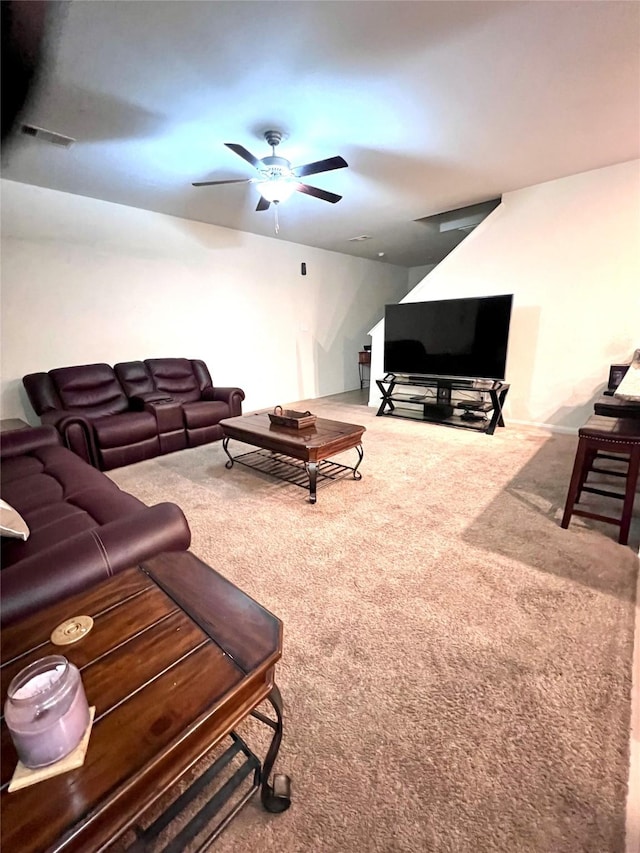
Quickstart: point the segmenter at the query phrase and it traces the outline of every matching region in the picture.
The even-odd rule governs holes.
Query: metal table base
[[[229,735],[230,743],[223,753],[217,756],[213,763],[198,775],[185,791],[170,802],[159,815],[146,826],[136,825],[132,829],[137,838],[126,848],[126,853],[141,853],[152,850],[156,853],[181,853],[194,839],[198,839],[198,853],[209,849],[215,840],[247,802],[260,790],[263,807],[269,812],[278,813],[288,809],[291,802],[290,778],[283,774],[274,774],[273,786],[268,781],[279,750],[283,731],[282,698],[275,684],[268,698],[276,714],[276,720],[255,710],[250,714],[275,731],[263,764],[256,756],[242,738],[233,730]],[[203,803],[187,821],[179,819],[199,798]]]
[[[364,452],[361,444],[355,447],[358,457],[358,461],[355,466],[347,466],[328,459],[315,463],[302,461],[277,452],[260,449],[255,450],[232,457],[228,449],[229,438],[225,437],[222,442],[223,448],[229,459],[225,464],[226,468],[231,469],[236,462],[245,466],[309,490],[309,502],[315,504],[317,497],[317,478],[329,480],[341,479],[351,474],[353,479],[358,480],[362,479],[362,474],[357,470],[363,459]]]

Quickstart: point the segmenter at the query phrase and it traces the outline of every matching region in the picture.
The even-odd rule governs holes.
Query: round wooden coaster
[[[50,639],[51,643],[55,645],[66,645],[74,643],[81,639],[89,633],[93,627],[94,621],[90,616],[84,615],[71,618],[58,625],[51,634]]]

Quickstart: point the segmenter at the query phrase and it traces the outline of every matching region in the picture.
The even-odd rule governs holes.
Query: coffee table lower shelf
[[[229,469],[236,463],[308,490],[310,503],[315,503],[317,495],[317,478],[329,480],[335,480],[343,478],[351,474],[354,480],[362,479],[362,474],[357,470],[363,458],[363,450],[361,445],[354,447],[358,454],[358,461],[355,466],[346,466],[329,459],[323,460],[317,463],[308,463],[280,453],[263,449],[254,450],[234,456],[229,453],[228,447],[229,439],[225,438],[223,442],[223,448],[229,459],[224,466]]]
[[[135,840],[128,844],[126,835],[122,844],[110,849],[138,853],[151,850],[167,853],[181,853],[194,839],[199,838],[199,850],[206,850],[260,787],[260,762],[247,745],[236,733],[232,732],[229,736],[231,742],[224,752],[204,771],[196,778],[186,790],[167,805],[161,813],[147,825],[137,824],[129,831],[128,836],[135,834]],[[187,815],[200,798],[206,800],[188,820]]]
[[[195,841],[199,852],[208,850],[221,833],[249,800],[262,788],[264,804],[269,811],[284,811],[290,804],[290,778],[282,774],[274,775],[274,787],[265,786],[267,757],[264,765],[234,730],[228,735],[228,746],[220,754],[220,744],[217,749],[218,757],[210,756],[211,763],[198,772],[188,788],[178,795],[167,794],[155,809],[150,809],[147,817],[133,826],[119,842],[109,848],[109,853],[142,853],[147,850],[156,853],[181,853]],[[268,789],[268,802],[265,802],[264,788]],[[199,764],[207,763],[208,755]]]

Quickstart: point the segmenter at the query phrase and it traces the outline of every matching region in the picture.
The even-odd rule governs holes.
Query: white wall
[[[572,431],[583,424],[593,411],[593,400],[605,388],[610,363],[629,362],[634,350],[640,346],[640,161],[633,161],[549,182],[504,195],[502,203],[402,301],[414,301],[507,293],[514,293],[506,378],[511,383],[506,410],[507,420],[541,424]],[[382,376],[383,322],[372,331],[372,376]],[[376,388],[371,394],[370,404],[377,405],[380,398]]]
[[[408,273],[408,286],[409,292],[418,284],[435,268],[436,264],[429,264],[421,266],[409,268]]]
[[[68,365],[176,356],[205,359],[216,385],[238,385],[246,391],[245,411],[359,388],[357,358],[372,324],[382,315],[384,303],[399,301],[407,292],[407,269],[155,213],[9,181],[2,181],[2,364],[2,417],[24,417],[37,424],[21,386],[23,374]],[[307,276],[301,276],[300,263],[307,264]]]

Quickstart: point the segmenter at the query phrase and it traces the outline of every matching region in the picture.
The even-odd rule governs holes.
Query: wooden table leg
[[[313,462],[310,462],[306,464],[309,480],[309,491],[310,495],[309,499],[310,503],[315,504],[316,502],[317,473],[317,463]]]

